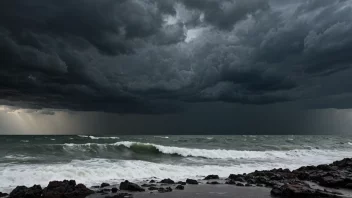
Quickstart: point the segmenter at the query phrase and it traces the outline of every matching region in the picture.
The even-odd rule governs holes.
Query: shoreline
[[[38,185],[30,187],[18,186],[7,195],[6,193],[0,193],[0,197],[19,198],[34,198],[38,197],[49,198],[82,198],[86,197],[91,198],[108,198],[112,197],[116,198],[133,197],[140,198],[159,197],[163,197],[167,196],[171,198],[182,197],[222,197],[224,198],[231,197],[235,194],[238,198],[253,197],[259,198],[278,197],[352,197],[352,158],[347,158],[328,164],[324,164],[316,166],[304,166],[292,171],[285,169],[276,169],[260,171],[256,171],[246,174],[232,174],[227,178],[220,178],[216,175],[209,175],[202,180],[196,180],[188,179],[185,181],[174,181],[168,178],[159,181],[149,180],[142,182],[134,183],[127,181],[114,185],[103,183],[99,186],[87,187],[82,184],[76,184],[75,180],[55,181],[51,181],[45,189]]]

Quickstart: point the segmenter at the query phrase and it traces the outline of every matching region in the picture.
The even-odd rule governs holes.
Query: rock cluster
[[[251,184],[259,186],[273,187],[272,195],[282,197],[339,197],[338,193],[335,193],[312,188],[307,182],[314,182],[323,187],[340,188],[347,188],[352,189],[352,158],[347,158],[340,161],[337,161],[327,165],[309,166],[302,167],[296,170],[291,171],[287,169],[277,169],[262,171],[257,171],[247,174],[231,174],[227,179],[226,184],[234,184],[239,186]]]
[[[95,192],[91,190],[86,187],[86,186],[82,184],[78,184],[73,180],[67,181],[69,180],[66,180],[62,181],[51,181],[46,188],[42,189],[42,187],[38,185],[35,185],[29,188],[25,186],[18,186],[10,193],[8,197],[11,198],[36,198],[40,197],[45,198],[63,198],[61,197],[70,198],[83,198],[89,195],[94,193]]]
[[[125,181],[120,183],[120,190],[132,191],[136,191],[141,192],[145,191],[145,189],[134,183],[130,182],[127,180]]]
[[[193,179],[187,179],[186,182],[188,184],[198,184],[198,181]]]
[[[209,175],[205,177],[204,180],[218,179],[220,179],[218,175]]]

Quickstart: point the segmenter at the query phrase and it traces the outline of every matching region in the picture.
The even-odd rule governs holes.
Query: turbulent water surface
[[[225,177],[232,173],[242,173],[257,170],[277,168],[286,168],[293,169],[305,165],[315,165],[323,163],[327,163],[347,157],[352,157],[352,137],[326,136],[116,136],[112,137],[104,136],[88,136],[81,135],[77,136],[0,136],[0,191],[8,191],[18,185],[29,185],[38,184],[45,185],[52,180],[74,179],[88,185],[93,185],[105,182],[117,183],[124,179],[139,181],[153,177],[178,179],[197,178],[210,174],[216,174]]]

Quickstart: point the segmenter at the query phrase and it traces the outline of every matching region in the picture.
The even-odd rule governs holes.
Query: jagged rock
[[[204,180],[217,179],[219,179],[219,176],[217,175],[209,175],[205,177]]]
[[[174,181],[169,178],[168,179],[164,179],[159,182],[161,183],[172,184],[176,183]]]
[[[153,180],[150,180],[149,183],[155,183],[157,181]]]
[[[115,193],[119,190],[115,187],[111,189],[112,194],[113,193]]]
[[[110,184],[106,183],[102,183],[100,186],[100,188],[102,188],[110,186]]]
[[[73,180],[67,181],[69,180],[66,180],[62,181],[53,181],[49,182],[48,186],[43,190],[43,198],[63,198],[61,197],[70,198],[83,198],[89,195],[94,193],[95,192],[91,190],[86,187],[86,186],[82,184],[77,184],[76,186],[76,182]]]
[[[145,189],[134,183],[132,183],[127,180],[125,181],[120,183],[120,190],[134,191],[138,191],[140,192],[145,191]]]
[[[0,197],[4,197],[8,195],[9,194],[0,192]]]
[[[183,185],[179,185],[175,187],[177,188],[176,189],[180,190],[184,190],[184,186]]]
[[[191,179],[187,179],[186,182],[188,184],[198,184],[198,181],[196,180]]]
[[[42,187],[38,185],[31,186],[33,187],[28,188],[25,186],[18,186],[9,194],[9,198],[34,198],[41,197],[41,196],[43,192]]]

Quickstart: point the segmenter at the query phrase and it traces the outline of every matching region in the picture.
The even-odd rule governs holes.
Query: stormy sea
[[[302,166],[323,164],[349,157],[352,157],[352,137],[344,136],[222,136],[99,136],[75,135],[73,136],[0,136],[0,191],[7,192],[19,185],[30,186],[34,184],[46,185],[50,181],[55,180],[74,179],[78,182],[88,185],[95,185],[105,182],[117,183],[127,179],[136,182],[152,178],[166,178],[181,179],[189,178],[198,179],[210,174],[216,174],[223,178],[232,173],[243,173],[276,168],[284,168],[295,169]]]

